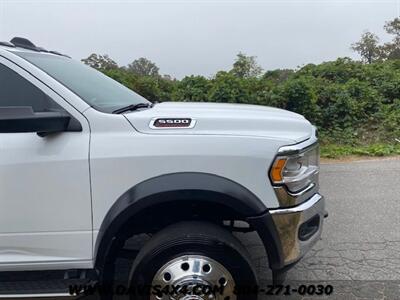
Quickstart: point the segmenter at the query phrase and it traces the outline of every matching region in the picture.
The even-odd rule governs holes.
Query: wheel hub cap
[[[218,262],[208,257],[197,255],[184,255],[176,258],[168,262],[158,270],[153,279],[152,286],[156,286],[160,287],[159,292],[151,296],[151,300],[217,300],[224,299],[235,300],[237,296],[233,293],[235,285],[234,279],[228,270]]]

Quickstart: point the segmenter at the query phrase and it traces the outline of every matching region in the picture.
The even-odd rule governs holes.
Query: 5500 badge
[[[153,129],[178,129],[193,128],[197,121],[191,118],[155,118],[153,119],[152,119],[149,126]]]

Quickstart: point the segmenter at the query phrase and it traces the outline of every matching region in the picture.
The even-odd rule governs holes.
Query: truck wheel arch
[[[124,227],[145,211],[161,205],[172,203],[185,203],[189,201],[203,204],[218,205],[234,212],[253,225],[264,244],[272,268],[280,268],[282,261],[282,251],[275,227],[267,209],[260,199],[245,187],[231,180],[214,174],[191,172],[185,172],[161,175],[144,181],[132,187],[119,197],[109,210],[101,225],[95,244],[94,255],[96,269],[103,270],[106,266],[118,247],[118,237],[125,231]],[[267,225],[269,230],[264,230]],[[262,222],[263,228],[259,227]],[[263,220],[260,224],[260,218]]]

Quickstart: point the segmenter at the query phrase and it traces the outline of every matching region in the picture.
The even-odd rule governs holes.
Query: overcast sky
[[[154,1],[34,1],[0,0],[0,40],[9,40],[15,36],[27,37],[36,44],[46,48],[66,53],[77,59],[85,58],[92,53],[107,54],[120,65],[125,65],[140,57],[146,57],[157,63],[161,73],[180,78],[189,74],[199,74],[211,77],[217,70],[229,70],[236,56],[239,51],[256,56],[261,66],[266,70],[281,68],[293,68],[309,63],[317,63],[343,56],[358,57],[349,48],[351,43],[358,40],[363,31],[367,29],[379,35],[384,41],[388,39],[382,28],[385,22],[399,15],[399,0],[358,1],[354,0],[325,0],[289,1],[253,0]]]

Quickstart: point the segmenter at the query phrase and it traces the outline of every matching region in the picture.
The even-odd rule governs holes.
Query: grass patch
[[[321,144],[321,157],[326,158],[337,158],[349,156],[366,156],[379,157],[395,155],[400,155],[400,143],[393,144],[375,143],[377,144],[361,145],[351,145],[329,144]]]

